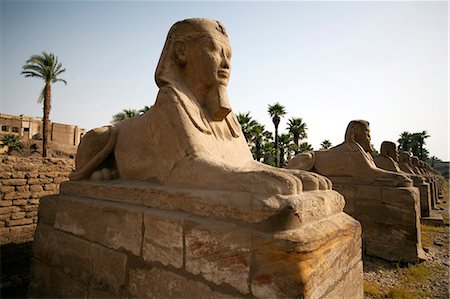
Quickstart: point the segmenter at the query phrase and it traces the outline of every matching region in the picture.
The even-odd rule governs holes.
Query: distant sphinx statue
[[[313,171],[328,177],[343,177],[352,178],[372,184],[378,184],[394,186],[411,186],[412,182],[404,175],[384,170],[377,167],[371,155],[372,150],[369,123],[363,120],[353,120],[348,124],[345,135],[345,141],[341,144],[328,150],[302,154],[298,155],[288,163],[287,168]]]
[[[331,184],[329,180],[321,176],[303,171],[277,169],[253,160],[237,119],[230,106],[226,90],[231,70],[230,60],[231,50],[226,31],[220,22],[214,22],[204,19],[191,19],[179,22],[171,28],[156,70],[156,82],[160,89],[154,106],[143,115],[123,121],[115,125],[94,129],[86,134],[79,145],[76,161],[76,172],[71,175],[71,180],[102,180],[118,177],[126,179],[153,181],[165,185],[224,190],[247,191],[262,194],[296,194],[306,190],[331,189]]]
[[[412,186],[412,181],[407,174],[399,171],[395,162],[396,156],[392,149],[392,145],[386,144],[383,150],[384,158],[387,170],[378,168],[371,154],[373,150],[371,144],[369,122],[362,120],[353,120],[348,124],[345,134],[345,141],[341,144],[328,150],[324,150],[298,155],[287,164],[287,168],[309,170],[328,177],[333,182],[333,188],[342,194],[346,200],[344,211],[361,222],[363,229],[363,243],[367,254],[394,261],[416,261],[425,257],[421,247],[420,230],[420,205],[419,190]]]
[[[381,145],[380,151],[380,155],[374,157],[374,161],[379,168],[395,172],[406,174],[412,179],[415,187],[419,188],[420,196],[420,201],[421,215],[422,221],[426,217],[430,217],[431,211],[431,196],[432,188],[429,183],[427,183],[421,175],[417,175],[412,169],[409,163],[403,165],[404,170],[400,168],[399,161],[399,155],[395,143],[388,141],[384,141]],[[402,160],[409,160],[409,153],[405,152],[407,153],[402,153]],[[407,157],[403,156],[406,155]]]

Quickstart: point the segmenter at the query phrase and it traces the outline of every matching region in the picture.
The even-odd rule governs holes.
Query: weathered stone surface
[[[250,293],[247,282],[249,277],[251,253],[251,236],[240,231],[237,226],[225,226],[220,227],[212,223],[211,224],[194,226],[190,231],[186,232],[186,270],[194,274],[200,274],[208,280],[217,284],[226,283],[232,286],[244,294]]]
[[[45,262],[49,265],[60,268],[62,272],[77,280],[99,288],[105,288],[108,290],[113,290],[117,294],[123,286],[124,287],[126,272],[126,264],[127,258],[125,254],[115,251],[66,233],[57,230],[45,224],[40,224],[36,232],[34,250],[34,256]]]
[[[177,268],[181,268],[183,265],[183,217],[175,218],[174,215],[167,214],[145,212],[144,215],[144,222],[145,232],[143,242],[143,258],[147,261],[156,261],[166,265],[171,265]]]
[[[139,255],[140,251],[142,234],[142,212],[134,208],[122,206],[106,202],[97,202],[76,198],[63,197],[65,198],[58,198],[59,201],[55,216],[55,227],[61,230],[75,234],[100,243],[108,247],[116,249],[122,248],[131,252],[135,255]]]
[[[128,293],[131,298],[232,298],[235,296],[230,296],[213,290],[207,285],[197,281],[192,280],[168,271],[156,268],[152,268],[151,270],[141,269],[136,269],[130,270]]]
[[[36,228],[36,226],[30,218],[32,224],[26,224],[30,222],[28,219],[25,225],[4,227],[0,228],[0,245],[11,243],[20,243],[27,242],[33,240],[34,233]],[[9,223],[4,224],[9,225]],[[9,222],[7,219],[6,222]]]
[[[45,264],[34,258],[33,257],[30,276],[33,278],[30,283],[28,291],[28,298],[87,298],[87,287],[55,268]]]
[[[252,294],[259,298],[297,297],[312,298],[334,298],[326,296],[340,283],[347,289],[349,294],[355,294],[354,298],[362,298],[362,273],[361,260],[361,229],[359,223],[347,215],[343,214],[333,216],[326,221],[313,222],[296,230],[281,232],[272,236],[263,234],[255,235],[252,241],[252,245],[255,252],[251,271],[252,275],[250,279]],[[350,274],[360,277],[354,281],[345,281]],[[339,234],[335,228],[339,228]]]
[[[410,187],[396,188],[384,188],[376,186],[358,185],[345,185],[335,184],[333,187],[342,194],[346,199],[347,204],[344,211],[358,219],[361,223],[363,227],[363,237],[366,254],[394,261],[416,261],[420,258],[425,257],[421,247],[420,233],[419,206],[419,194],[417,188]]]
[[[21,186],[26,184],[27,182],[27,180],[25,179],[3,179],[2,182],[3,185],[10,186]]]

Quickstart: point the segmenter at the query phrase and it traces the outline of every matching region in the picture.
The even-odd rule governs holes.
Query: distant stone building
[[[21,115],[17,116],[0,113],[0,136],[8,134],[16,134],[22,139],[42,139],[42,120],[39,118],[30,117]],[[50,122],[49,133],[50,131],[50,140],[59,144],[72,145],[77,146],[86,130],[74,125],[61,124],[53,122]]]
[[[432,165],[433,168],[438,171],[447,179],[449,179],[449,174],[450,162],[446,161],[448,162],[434,162]]]

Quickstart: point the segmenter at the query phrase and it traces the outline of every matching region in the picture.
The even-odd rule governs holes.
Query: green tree
[[[23,145],[18,136],[13,134],[7,134],[0,139],[3,142],[1,143],[0,144],[0,148],[2,148],[5,146],[9,147],[8,148],[8,154],[10,154],[13,150],[20,151],[23,147]]]
[[[425,139],[430,137],[426,131],[412,133],[405,131],[400,134],[400,138],[398,140],[399,145],[398,146],[398,151],[410,151],[415,156],[419,157],[423,161],[427,161],[429,153],[427,149],[423,147],[426,143],[425,144]]]
[[[135,109],[123,109],[122,111],[114,115],[113,116],[113,120],[110,122],[114,124],[124,120],[130,118],[140,115],[140,111],[139,111]]]
[[[42,151],[43,157],[47,157],[48,148],[50,115],[51,105],[51,84],[60,81],[67,85],[65,80],[58,77],[61,73],[65,72],[65,68],[63,68],[61,63],[58,63],[58,57],[51,53],[43,52],[39,55],[34,55],[30,57],[22,68],[23,69],[21,73],[26,77],[35,77],[43,79],[45,83],[44,87],[38,99],[39,104],[43,102],[43,146]]]
[[[323,150],[326,150],[330,148],[331,148],[332,144],[332,143],[327,139],[325,140],[321,143],[321,148],[319,149]]]
[[[425,139],[430,137],[430,135],[428,135],[427,131],[421,131],[423,132],[413,133],[411,138],[412,140],[413,145],[417,145],[416,155],[423,161],[426,161],[428,157],[429,152],[425,149],[424,148],[425,143]]]
[[[146,104],[146,106],[138,111],[139,115],[141,115],[150,110],[153,106],[154,105],[150,106],[147,106]]]
[[[266,142],[267,138],[271,138],[270,133],[266,131],[264,125],[258,123],[252,127],[251,136],[253,144],[252,150],[253,158],[257,161],[261,162],[261,160],[263,157],[264,152],[263,151],[263,146],[264,142]]]
[[[290,134],[292,134],[294,145],[295,143],[294,151],[296,155],[298,153],[299,141],[303,139],[307,138],[307,128],[308,130],[306,123],[303,122],[302,118],[292,118],[288,120],[288,130]]]
[[[238,113],[237,117],[238,121],[240,124],[245,138],[248,144],[249,143],[250,145],[252,138],[252,131],[254,126],[258,124],[257,123],[250,115],[250,111],[246,113]]]
[[[279,145],[278,138],[279,140],[278,131],[278,127],[280,122],[280,118],[284,116],[286,114],[285,107],[277,102],[277,103],[268,106],[268,112],[271,117],[275,127],[275,138],[274,142],[275,146],[275,163],[278,168],[280,165],[280,156]]]
[[[398,144],[398,150],[401,151],[409,151],[411,150],[412,134],[406,131],[405,131],[400,134],[400,138],[397,140]]]
[[[312,146],[312,145],[307,142],[304,142],[299,145],[299,152],[301,153],[306,152],[310,152],[314,150]]]

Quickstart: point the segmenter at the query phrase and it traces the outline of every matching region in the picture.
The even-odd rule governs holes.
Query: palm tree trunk
[[[299,151],[298,149],[299,147],[299,136],[295,135],[294,136],[294,142],[296,146],[294,151],[295,155],[297,155]]]
[[[43,142],[42,155],[44,158],[47,157],[48,152],[49,130],[49,117],[51,106],[51,86],[50,82],[46,82],[44,93],[43,114]]]
[[[278,125],[275,125],[275,154],[276,166],[279,167],[280,167],[280,152],[279,148],[278,133]]]

